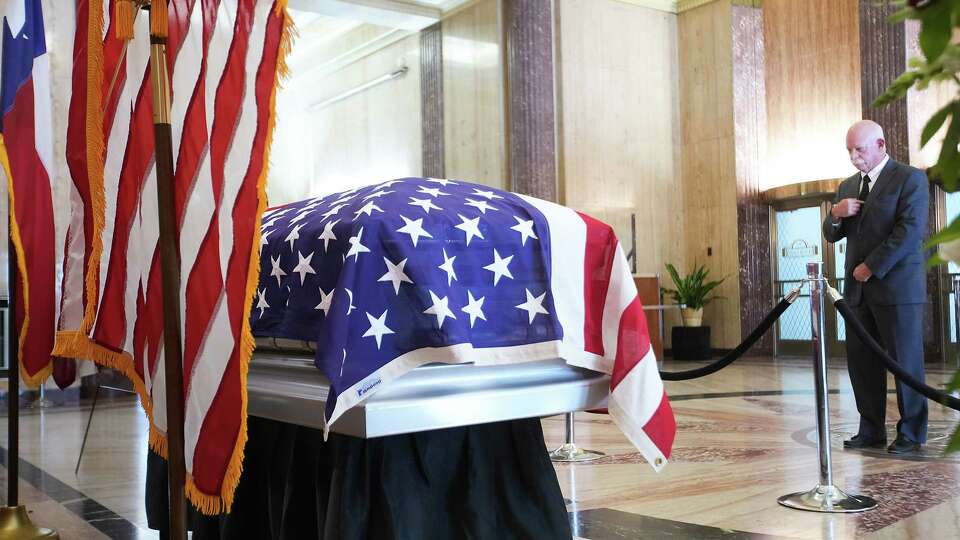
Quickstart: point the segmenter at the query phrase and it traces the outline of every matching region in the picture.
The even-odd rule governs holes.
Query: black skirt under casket
[[[243,471],[231,513],[209,518],[191,510],[188,517],[194,540],[217,539],[315,539],[322,540],[571,539],[569,521],[556,475],[545,448],[540,419],[526,419],[370,439],[362,439],[333,433],[325,443],[319,430],[249,416]],[[146,503],[149,526],[165,535],[167,525],[166,462],[150,451],[147,470]]]

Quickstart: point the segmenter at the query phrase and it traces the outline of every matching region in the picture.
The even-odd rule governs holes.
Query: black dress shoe
[[[920,448],[920,444],[914,441],[912,441],[901,435],[898,435],[894,442],[888,446],[887,451],[891,454],[907,454],[917,452]]]
[[[869,438],[859,434],[858,434],[843,442],[844,448],[858,449],[865,448],[883,448],[887,442],[885,438]]]

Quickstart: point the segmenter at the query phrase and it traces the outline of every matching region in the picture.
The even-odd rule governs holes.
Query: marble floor
[[[943,456],[943,447],[960,420],[960,414],[931,403],[930,441],[920,455],[897,458],[881,450],[843,451],[842,440],[856,431],[857,415],[843,362],[833,362],[829,374],[834,483],[849,493],[867,495],[879,501],[878,509],[859,514],[824,514],[787,509],[777,504],[779,495],[811,489],[819,480],[813,378],[810,362],[748,357],[713,375],[692,381],[666,383],[679,425],[671,463],[659,474],[653,471],[605,415],[577,413],[576,436],[578,445],[607,454],[594,462],[555,466],[568,507],[574,536],[590,540],[646,538],[711,539],[794,538],[798,539],[895,538],[960,538],[960,454]],[[21,419],[20,497],[36,524],[56,528],[63,539],[112,538],[158,538],[156,533],[147,529],[143,498],[146,457],[147,419],[132,396],[117,393],[99,401],[84,455],[76,474],[77,461],[91,402],[55,396],[56,407],[24,409]],[[543,419],[547,447],[559,446],[564,436],[563,416]],[[953,374],[951,367],[928,366],[928,384],[941,387]],[[0,415],[0,462],[6,463],[6,402]],[[897,418],[894,395],[887,402],[891,431]],[[0,502],[6,498],[7,470],[0,468]],[[664,362],[663,370],[687,369],[696,363]]]

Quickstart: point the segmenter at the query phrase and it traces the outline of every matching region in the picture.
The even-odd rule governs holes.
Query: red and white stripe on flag
[[[19,334],[18,346],[21,377],[28,386],[39,386],[52,372],[51,351],[53,347],[56,315],[55,286],[55,235],[51,185],[52,135],[49,56],[46,51],[44,26],[40,0],[4,0],[0,5],[2,17],[0,91],[0,160],[6,179],[12,212],[11,237],[17,258],[18,278],[14,288],[15,319]],[[66,385],[73,381],[61,380]]]
[[[611,386],[608,411],[615,423],[654,468],[659,471],[669,458],[676,431],[676,422],[657,368],[657,362],[651,346],[646,321],[627,259],[611,227],[597,220],[556,204],[529,197],[523,197],[546,217],[550,229],[551,249],[551,286],[558,318],[563,328],[562,355],[569,363],[611,374]]]
[[[265,206],[264,187],[275,112],[274,101],[292,31],[285,0],[168,0],[169,28],[167,59],[171,80],[175,200],[181,262],[180,292],[185,396],[185,454],[188,498],[208,515],[229,509],[239,476],[246,433],[246,370],[254,344],[247,320],[257,277],[260,216]],[[74,185],[74,214],[68,234],[63,289],[75,293],[64,298],[57,351],[119,368],[132,379],[151,422],[150,447],[166,456],[161,284],[158,249],[158,217],[149,59],[149,18],[145,11],[135,19],[135,37],[126,47],[114,35],[113,7],[116,1],[79,0],[73,88],[67,149]]]

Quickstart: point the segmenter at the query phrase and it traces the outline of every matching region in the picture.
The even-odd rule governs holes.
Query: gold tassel
[[[117,0],[115,4],[116,36],[117,40],[132,40],[134,37],[134,19],[137,6],[133,0]]]
[[[150,16],[151,22],[150,32],[153,37],[164,38],[168,37],[168,17],[167,0],[152,0],[151,7],[151,12]]]

